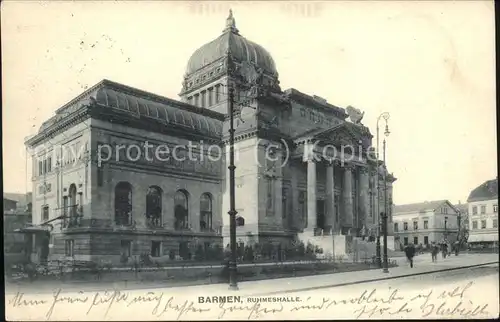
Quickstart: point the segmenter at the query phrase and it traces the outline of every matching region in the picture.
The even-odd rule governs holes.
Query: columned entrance
[[[325,228],[325,200],[318,199],[316,205],[317,209],[316,226],[317,231],[320,232],[324,230]]]

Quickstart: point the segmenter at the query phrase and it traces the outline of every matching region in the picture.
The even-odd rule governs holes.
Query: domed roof
[[[232,10],[230,10],[229,16],[226,20],[226,27],[223,32],[223,34],[216,39],[204,45],[195,51],[189,59],[186,71],[186,75],[191,74],[204,67],[216,61],[230,53],[234,60],[241,63],[248,62],[262,69],[269,74],[277,76],[277,72],[274,61],[269,52],[259,45],[241,36],[235,25],[235,20],[232,14]]]

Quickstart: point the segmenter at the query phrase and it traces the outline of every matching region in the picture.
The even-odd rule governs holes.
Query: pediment
[[[318,133],[314,135],[314,139],[316,139],[328,143],[336,145],[347,145],[358,146],[360,141],[362,139],[362,135],[352,130],[343,124],[341,124],[335,127]]]

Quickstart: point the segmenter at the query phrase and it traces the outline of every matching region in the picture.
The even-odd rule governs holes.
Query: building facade
[[[370,151],[372,136],[359,117],[316,96],[310,96],[295,89],[281,90],[274,60],[265,49],[241,36],[231,12],[221,36],[197,49],[189,59],[178,101],[105,80],[86,91],[56,111],[56,115],[43,124],[38,134],[25,141],[33,153],[33,221],[50,229],[50,256],[69,256],[93,260],[101,258],[116,260],[144,253],[172,258],[190,258],[196,248],[225,247],[229,242],[229,180],[227,171],[229,87],[234,89],[236,177],[237,243],[250,244],[254,243],[289,244],[298,239],[320,244],[326,239],[326,248],[333,248],[332,236],[374,236],[379,220],[377,209],[384,209],[383,182],[387,182],[388,210],[392,202],[392,185],[395,179]]]
[[[411,243],[417,245],[422,244],[424,246],[434,242],[438,243],[443,241],[452,242],[456,242],[459,229],[459,211],[447,200],[439,200],[420,203],[401,205],[395,205],[393,210],[394,232],[395,237],[401,246],[405,246]]]
[[[468,199],[469,215],[469,234],[468,243],[473,247],[498,247],[498,178],[485,182],[471,191]]]

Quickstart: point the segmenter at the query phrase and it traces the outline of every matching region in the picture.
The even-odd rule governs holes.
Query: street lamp
[[[383,216],[384,230],[384,234],[383,238],[384,238],[383,261],[383,272],[388,274],[388,262],[387,249],[388,219],[388,215],[387,192],[387,178],[386,155],[386,140],[384,136],[383,145],[383,165],[384,169],[383,173],[384,189],[384,211]],[[387,138],[390,133],[387,122],[389,117],[387,114],[387,118],[384,117],[386,121],[386,125],[384,134]]]
[[[380,235],[380,228],[382,224],[380,215],[379,199],[380,193],[380,186],[378,177],[379,173],[378,171],[379,167],[378,160],[379,162],[379,123],[382,118],[385,120],[386,126],[385,132],[386,136],[390,134],[388,129],[387,122],[390,116],[389,112],[384,112],[379,115],[377,119],[376,130],[376,138],[377,142],[376,149],[377,165],[376,163],[377,171],[376,179],[377,191],[377,201],[376,205],[377,211],[376,210],[377,218],[377,229],[376,252],[376,261],[379,267],[382,268],[381,254]],[[385,143],[385,138],[384,141]]]
[[[237,212],[235,208],[235,175],[234,154],[234,104],[234,89],[231,84],[229,87],[229,115],[230,119],[229,138],[229,143],[230,147],[229,154],[229,163],[228,170],[229,168],[230,208],[228,212],[230,219],[230,242],[231,254],[228,267],[230,280],[229,281],[229,290],[238,290],[237,279],[236,246],[236,216]]]

